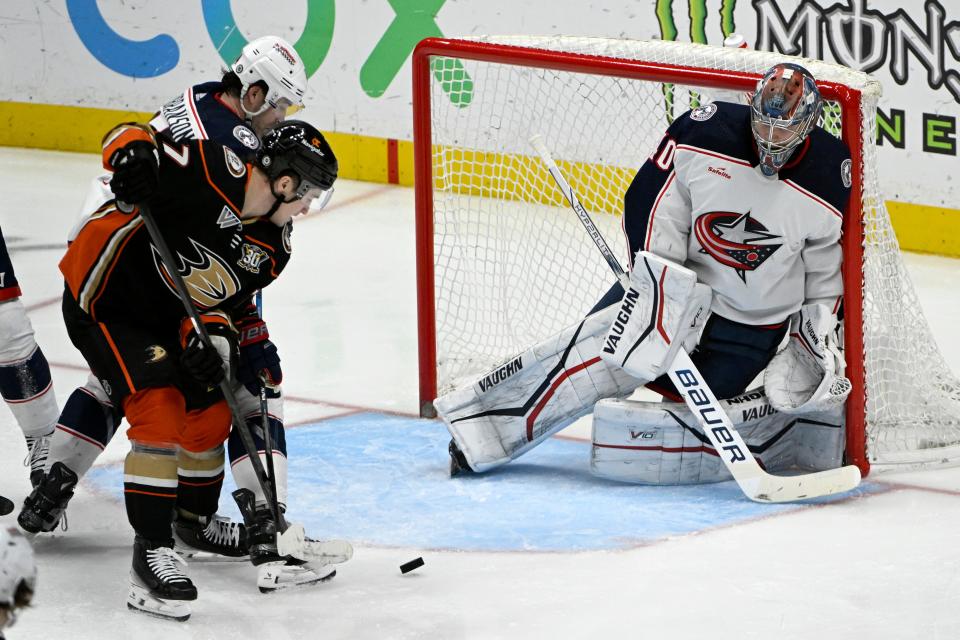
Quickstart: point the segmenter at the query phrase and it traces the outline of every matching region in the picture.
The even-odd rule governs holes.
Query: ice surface
[[[960,625],[960,564],[955,544],[960,523],[960,469],[876,475],[854,497],[802,506],[757,506],[741,498],[731,484],[681,488],[639,488],[604,482],[587,474],[586,422],[489,478],[445,479],[444,429],[437,423],[415,419],[417,394],[413,195],[410,189],[343,181],[328,211],[300,220],[293,235],[294,257],[282,279],[265,293],[265,312],[283,359],[291,465],[291,516],[306,523],[308,533],[355,540],[357,553],[332,582],[298,592],[262,595],[255,588],[253,568],[243,563],[194,563],[190,568],[201,594],[189,623],[160,621],[127,611],[124,602],[132,537],[119,496],[119,466],[128,446],[122,434],[111,444],[71,505],[68,530],[35,541],[41,571],[35,604],[7,634],[8,638],[138,639],[435,638],[954,638]],[[89,179],[99,170],[96,156],[0,148],[0,190],[5,196],[0,218],[39,340],[50,362],[60,403],[86,377],[84,363],[65,336],[58,305],[62,284],[56,265]],[[929,256],[907,256],[933,329],[952,364],[960,360],[960,341],[954,328],[960,304],[955,288],[960,262]],[[28,489],[24,442],[9,412],[0,408],[0,492],[20,504]],[[402,577],[398,566],[421,555],[426,566]],[[0,518],[0,525],[14,524],[13,514]]]

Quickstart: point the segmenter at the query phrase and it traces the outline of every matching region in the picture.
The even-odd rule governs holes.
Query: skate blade
[[[277,571],[269,568],[261,572],[258,576],[257,584],[261,593],[272,593],[309,586],[329,581],[336,576],[336,570],[331,568],[328,572],[324,573],[324,568],[320,567],[312,568],[308,567],[311,575],[309,577],[305,576],[285,582],[281,582],[283,570]]]
[[[144,588],[137,585],[131,585],[127,598],[127,605],[128,609],[163,619],[179,621],[185,621],[190,618],[192,611],[187,601],[178,601],[159,598],[151,594]]]
[[[249,555],[239,556],[229,556],[175,545],[174,550],[186,560],[191,562],[210,563],[220,563],[247,562],[250,560]]]

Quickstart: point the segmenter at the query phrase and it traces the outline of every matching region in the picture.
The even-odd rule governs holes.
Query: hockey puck
[[[421,556],[414,559],[401,565],[400,566],[401,573],[404,574],[408,573],[424,565],[424,561]]]
[[[5,497],[0,496],[0,515],[6,515],[10,513],[14,510],[14,503],[10,500]]]

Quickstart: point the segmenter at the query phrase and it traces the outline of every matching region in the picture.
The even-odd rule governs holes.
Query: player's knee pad
[[[47,467],[58,461],[66,465],[79,476],[83,476],[114,435],[117,422],[116,417],[111,406],[106,406],[90,393],[86,386],[75,390],[68,399],[60,415],[56,429],[51,439]]]
[[[616,480],[646,484],[693,484],[729,480],[731,476],[693,416],[684,404],[668,402],[640,402],[625,400],[602,400],[594,411],[591,469],[594,474]],[[756,390],[720,402],[753,454],[768,471],[796,468],[811,470],[834,468],[841,464],[845,431],[842,412],[801,416],[783,414],[776,411],[762,391]]]
[[[609,365],[622,368],[633,376],[645,382],[652,381],[667,371],[680,347],[690,351],[696,343],[697,332],[709,312],[712,292],[708,286],[697,283],[695,272],[648,252],[639,252],[633,269],[630,274],[630,285],[623,298],[604,341],[601,356]]]
[[[436,399],[435,407],[473,471],[489,470],[521,455],[589,411],[600,398],[629,395],[640,382],[617,367],[609,367],[599,356],[604,334],[618,311],[618,307],[610,307],[587,317],[583,321],[536,345],[486,374],[472,384],[455,390]]]

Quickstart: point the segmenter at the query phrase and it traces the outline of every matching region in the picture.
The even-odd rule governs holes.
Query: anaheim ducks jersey
[[[713,287],[713,312],[744,324],[761,325],[780,323],[806,303],[823,302],[837,313],[842,299],[840,235],[851,184],[851,159],[845,144],[816,126],[788,163],[772,180],[761,175],[752,136],[750,110],[747,106],[718,102],[691,110],[674,121],[652,155],[637,174],[625,196],[624,226],[632,255],[642,248],[695,270],[699,280]]]
[[[263,218],[241,221],[240,216],[250,168],[230,148],[208,141],[193,141],[180,145],[160,140],[160,190],[149,202],[152,213],[178,263],[177,267],[198,309],[218,308],[227,311],[249,299],[256,290],[268,285],[279,275],[289,260],[291,223],[282,228]],[[138,210],[131,214],[119,211],[115,200],[110,200],[85,221],[59,265],[70,291],[80,307],[97,321],[119,321],[178,326],[184,312],[171,278],[151,240]]]
[[[193,86],[163,105],[150,124],[160,135],[176,142],[185,142],[189,140],[213,140],[229,147],[241,157],[245,159],[259,148],[260,144],[259,138],[242,117],[221,99],[224,88],[221,82],[215,81]]]

